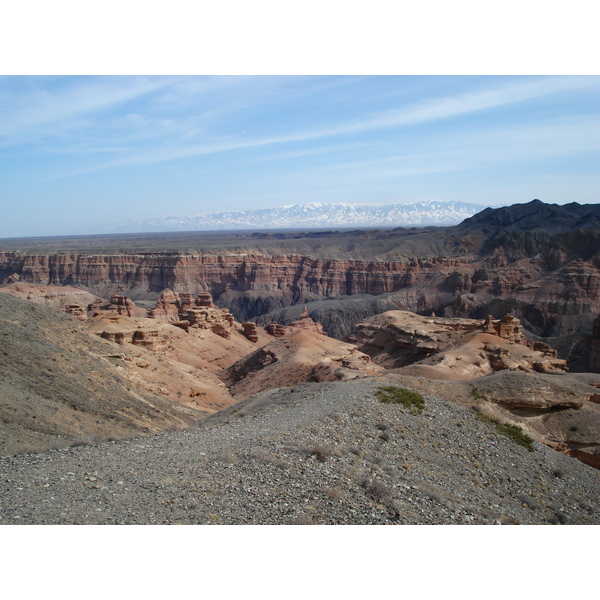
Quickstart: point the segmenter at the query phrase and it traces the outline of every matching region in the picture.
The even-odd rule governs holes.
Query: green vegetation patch
[[[487,397],[476,387],[472,384],[470,384],[471,386],[471,392],[470,392],[472,397],[477,400],[482,400],[486,401]]]
[[[477,412],[477,416],[482,421],[494,425],[498,431],[518,444],[526,448],[529,452],[534,452],[533,440],[523,432],[521,428],[517,426],[509,424],[501,424],[485,414]]]
[[[422,412],[425,406],[424,398],[418,393],[407,389],[394,386],[382,386],[377,389],[375,395],[380,401],[384,403],[401,404],[407,408],[409,408],[413,414],[418,414]]]

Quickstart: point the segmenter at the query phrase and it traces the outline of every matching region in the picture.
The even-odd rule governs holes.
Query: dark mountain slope
[[[583,227],[591,227],[596,226],[600,217],[600,204],[591,204],[581,205],[576,202],[563,205],[547,204],[535,199],[528,203],[514,205],[495,209],[487,208],[473,216],[466,219],[459,225],[459,229],[479,229],[490,230],[500,228],[511,231],[526,231],[539,230],[561,232]]]

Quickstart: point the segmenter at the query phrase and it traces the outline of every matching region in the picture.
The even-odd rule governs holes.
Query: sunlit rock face
[[[309,315],[305,306],[299,319],[292,322],[288,324],[287,328],[291,330],[299,330],[312,331],[319,334],[324,335],[323,328],[321,324],[314,321]]]
[[[372,317],[357,325],[345,339],[370,356],[374,362],[388,368],[403,368],[412,374],[427,376],[437,379],[474,379],[502,370],[520,370],[530,372],[554,373],[567,371],[566,361],[558,358],[556,351],[546,344],[527,340],[522,334],[522,326],[519,320],[509,314],[497,320],[490,316],[484,321],[469,319],[430,317],[424,317],[405,311],[391,311]]]
[[[266,390],[295,385],[300,382],[344,381],[351,379],[380,375],[384,372],[383,368],[373,363],[367,355],[357,350],[354,345],[331,339],[314,332],[298,329],[272,341],[218,373],[233,395],[238,400]]]

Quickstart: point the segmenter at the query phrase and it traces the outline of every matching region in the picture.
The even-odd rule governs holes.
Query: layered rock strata
[[[149,317],[165,320],[169,322],[180,320],[181,315],[188,309],[192,307],[193,303],[191,294],[179,294],[169,289],[164,289],[154,308],[149,311]]]
[[[251,322],[247,322],[242,324],[244,334],[251,342],[255,343],[259,340],[256,324]]]
[[[345,340],[356,345],[358,349],[367,354],[377,363],[387,368],[403,368],[411,374],[441,379],[474,379],[503,369],[513,370],[518,369],[533,372],[567,372],[566,361],[557,358],[557,352],[546,344],[528,340],[523,336],[521,323],[515,317],[508,315],[498,320],[489,317],[484,321],[469,319],[452,319],[437,317],[424,317],[405,311],[390,311],[371,318],[356,326],[353,331]]]
[[[86,310],[82,307],[76,304],[72,305],[69,305],[65,307],[64,311],[69,314],[70,314],[76,318],[81,321],[86,321],[88,319]]]
[[[180,294],[212,293],[219,306],[228,308],[240,322],[291,306],[326,299],[367,295],[391,300],[401,309],[428,315],[435,314],[450,317],[484,318],[488,314],[515,314],[529,332],[539,337],[554,338],[591,333],[593,319],[600,311],[600,210],[598,205],[547,205],[537,200],[525,204],[486,210],[455,227],[430,229],[312,233],[265,236],[231,236],[215,241],[197,233],[188,240],[192,248],[201,240],[205,253],[173,251],[173,240],[161,237],[151,240],[159,252],[108,254],[115,240],[98,245],[85,241],[91,252],[59,252],[47,243],[29,241],[30,254],[12,242],[5,242],[0,257],[0,281],[22,281],[39,284],[82,285],[104,298],[119,293],[136,300],[154,300],[166,287]],[[321,318],[329,334],[343,335],[330,317]],[[129,242],[132,248],[143,248],[146,241],[134,237]],[[177,322],[178,310],[169,313],[165,305],[161,311]],[[77,248],[78,240],[65,243],[64,248]],[[356,310],[364,318],[366,309]],[[378,310],[371,301],[370,310]]]
[[[275,322],[272,322],[267,325],[265,329],[268,334],[276,338],[284,336],[286,333],[286,328],[283,326]]]
[[[503,249],[496,249],[488,256],[468,255],[452,257],[406,258],[388,261],[328,260],[296,255],[268,257],[256,254],[199,256],[195,255],[27,255],[17,252],[0,252],[0,274],[18,274],[21,280],[38,284],[81,284],[101,295],[111,296],[116,288],[156,294],[168,287],[181,297],[168,293],[153,311],[153,316],[177,319],[176,314],[186,303],[185,295],[210,290],[222,306],[234,307],[238,317],[246,320],[260,314],[266,297],[273,299],[268,310],[321,299],[361,294],[378,295],[399,292],[398,300],[404,308],[426,314],[467,317],[482,316],[491,312],[514,312],[524,323],[527,329],[541,336],[555,336],[591,330],[593,318],[600,310],[600,262],[589,259],[562,257],[561,251],[550,250],[543,254],[513,260]]]
[[[149,317],[170,322],[189,331],[190,328],[199,329],[209,329],[224,338],[230,338],[235,321],[229,310],[216,307],[210,294],[206,292],[200,292],[194,302],[191,294],[183,293],[179,294],[168,289],[163,291],[154,309],[149,312]]]
[[[108,307],[108,311],[113,311],[120,315],[125,316],[132,317],[141,315],[136,315],[136,309],[135,305],[131,299],[126,296],[122,295],[112,295],[110,300],[110,304]]]
[[[190,328],[188,321],[173,324],[151,318],[132,318],[109,313],[104,313],[87,321],[86,326],[90,331],[107,340],[121,344],[143,347],[157,354],[198,369],[214,372],[225,368],[241,358],[256,350],[256,344],[251,342],[238,328],[232,328],[231,333],[228,337],[217,334],[210,329]],[[258,331],[258,343],[263,344],[269,341],[269,336]]]
[[[103,298],[97,298],[87,306],[87,310],[88,318],[92,318],[99,315],[101,313],[104,302]]]
[[[167,288],[182,292],[195,293],[209,289],[222,292],[228,286],[240,290],[262,290],[273,291],[290,290],[300,296],[307,292],[324,297],[365,293],[377,295],[411,284],[418,273],[456,268],[465,260],[458,258],[438,258],[391,261],[328,260],[296,255],[269,257],[257,254],[201,255],[142,254],[138,255],[81,255],[77,254],[31,255],[18,252],[0,252],[0,271],[8,276],[17,272],[23,281],[69,285],[75,282],[97,290],[113,285],[142,286],[159,291]]]

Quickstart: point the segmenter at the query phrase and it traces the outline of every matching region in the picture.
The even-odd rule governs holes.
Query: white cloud
[[[111,78],[107,81],[103,79],[88,80],[61,93],[52,94],[41,89],[31,94],[17,108],[7,105],[2,108],[3,114],[0,124],[0,135],[13,136],[36,129],[43,125],[60,123],[74,119],[86,114],[108,109],[170,85],[174,82],[174,78]],[[7,103],[12,99],[6,98]]]
[[[262,78],[135,79],[122,89],[112,79],[106,83],[78,88],[67,95],[36,106],[36,111],[31,107],[13,116],[7,127],[15,130],[32,130],[42,124],[67,122],[77,116],[110,107],[150,92],[160,90],[162,99],[169,97],[174,108],[179,94],[181,104],[198,103],[198,111],[161,119],[141,114],[131,115],[120,119],[128,125],[119,128],[118,122],[112,124],[116,143],[106,143],[102,136],[102,123],[96,125],[90,136],[97,136],[99,147],[124,148],[113,160],[77,168],[55,175],[53,179],[102,170],[152,164],[231,151],[307,142],[412,126],[516,104],[551,94],[575,91],[587,87],[600,85],[600,79],[595,77],[541,77],[537,78],[485,79],[486,89],[426,100],[392,110],[369,113],[360,118],[328,126],[260,137],[244,134],[223,136],[217,133],[226,120],[222,118],[230,111],[241,110],[257,102],[261,110],[268,112],[268,98],[272,94],[281,102],[276,92],[293,80],[269,78],[262,89],[258,84]],[[230,94],[236,85],[233,103],[226,106],[204,102],[204,94],[226,90]],[[281,156],[320,153],[320,148],[284,148]],[[204,138],[204,143],[192,143],[200,137]],[[88,142],[87,146],[93,149],[93,144]]]

